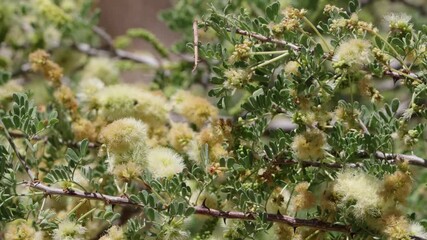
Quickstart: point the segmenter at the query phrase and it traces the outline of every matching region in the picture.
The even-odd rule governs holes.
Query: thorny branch
[[[132,205],[136,207],[143,207],[143,205],[134,202],[125,196],[121,197],[99,194],[101,193],[90,193],[77,190],[70,190],[50,187],[40,182],[32,182],[27,184],[32,188],[43,191],[47,195],[57,195],[82,198],[94,200],[103,201],[107,204],[128,205]],[[332,231],[350,233],[349,227],[344,225],[325,222],[315,219],[301,219],[279,214],[266,214],[266,221],[285,223],[293,227],[308,227],[328,231]],[[251,220],[255,220],[258,214],[249,212],[248,213],[235,211],[229,212],[208,208],[204,206],[195,206],[195,214],[204,215],[221,218],[232,219]]]
[[[227,28],[226,30],[229,32],[233,31],[233,30],[238,34],[250,37],[252,37],[262,42],[267,42],[274,43],[280,45],[289,47],[294,50],[296,51],[300,51],[301,47],[298,46],[292,43],[290,43],[286,41],[273,38],[264,36],[260,34],[246,31],[244,30],[239,29],[235,29]]]

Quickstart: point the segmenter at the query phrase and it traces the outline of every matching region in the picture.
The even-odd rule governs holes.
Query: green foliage
[[[99,11],[94,9],[91,0],[36,0],[0,2],[0,49],[10,53],[10,58],[0,57],[1,140],[0,151],[0,218],[3,235],[16,234],[19,225],[32,236],[36,231],[60,239],[65,224],[75,236],[111,238],[115,234],[127,239],[323,239],[397,239],[426,238],[424,199],[426,156],[425,134],[427,75],[426,27],[420,27],[421,18],[410,20],[407,16],[393,15],[385,17],[387,24],[374,26],[382,16],[370,15],[371,7],[356,1],[322,1],[225,1],[180,0],[170,9],[163,12],[161,17],[171,29],[182,33],[183,37],[169,50],[157,37],[145,29],[135,28],[116,38],[108,49],[100,48],[100,40],[111,39],[96,27]],[[108,91],[115,82],[110,79],[129,69],[150,70],[154,75],[150,86],[141,87],[135,84],[121,91]],[[149,56],[124,51],[133,40],[144,40],[151,44],[163,59],[156,61]],[[193,44],[193,20],[198,24],[198,47]],[[190,56],[197,49],[200,62],[196,67]],[[172,53],[182,57],[173,60],[167,57]],[[35,79],[48,81],[35,87]],[[15,86],[22,82],[25,90]]]

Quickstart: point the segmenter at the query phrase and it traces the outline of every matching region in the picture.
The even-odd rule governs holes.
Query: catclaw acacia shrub
[[[11,239],[105,239],[342,239],[352,237],[359,239],[396,239],[427,238],[422,219],[426,217],[424,193],[424,131],[427,56],[426,31],[420,24],[421,18],[412,19],[403,14],[373,17],[378,26],[364,20],[368,11],[358,9],[355,1],[337,6],[311,1],[293,1],[302,8],[294,8],[286,1],[214,1],[196,0],[190,5],[184,0],[178,0],[172,11],[161,14],[166,23],[182,33],[183,40],[170,49],[158,43],[154,35],[144,29],[132,29],[112,41],[116,47],[124,47],[136,39],[150,42],[161,55],[160,66],[153,65],[150,57],[102,46],[95,27],[97,16],[89,0],[19,0],[0,2],[0,112],[2,136],[0,140],[0,238]],[[120,82],[123,69],[154,72],[153,83],[148,86]],[[199,62],[195,68],[186,56],[195,54],[193,25],[197,29]],[[284,219],[300,224],[296,229]],[[180,57],[166,58],[175,52]],[[34,89],[33,80],[42,87]]]

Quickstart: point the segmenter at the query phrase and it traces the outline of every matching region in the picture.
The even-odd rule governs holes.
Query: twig
[[[408,161],[409,164],[412,165],[424,167],[427,167],[427,160],[422,158],[415,155],[400,154],[384,153],[377,151],[375,154],[376,159],[392,160],[396,162]]]
[[[85,192],[78,190],[70,190],[58,188],[51,187],[44,184],[38,181],[34,181],[27,184],[29,187],[43,191],[47,195],[57,195],[75,197],[79,198],[103,201],[107,204],[112,205],[116,204],[125,205],[133,205],[137,206],[142,207],[140,204],[133,202],[128,198],[124,196],[119,196],[121,197],[116,196],[106,195],[99,193],[89,192]]]
[[[2,128],[3,128],[5,135],[9,143],[17,157],[24,168],[26,172],[29,176],[32,182],[33,181],[36,179],[36,178],[34,174],[31,170],[25,159],[25,157],[20,154],[9,132],[4,124],[0,118],[0,123]]]
[[[273,163],[273,164],[280,165],[295,165],[300,164],[304,167],[318,167],[322,168],[323,167],[327,168],[340,169],[344,167],[353,168],[361,167],[364,165],[357,163],[349,163],[344,165],[339,163],[327,163],[323,162],[305,161],[288,160],[284,159],[275,159]]]
[[[9,133],[11,137],[16,138],[23,138],[27,137],[21,132],[7,132]],[[46,140],[44,139],[48,137],[43,137],[38,135],[34,135],[28,140],[33,140],[37,141]],[[100,146],[100,143],[96,142],[89,142],[88,147],[91,148],[95,148]],[[70,147],[77,147],[78,145],[78,143],[76,142],[69,142],[65,144]]]
[[[296,51],[300,51],[301,48],[298,46],[292,43],[290,43],[286,41],[273,38],[264,36],[260,34],[256,33],[254,33],[239,29],[235,29],[235,30],[230,28],[226,28],[227,31],[230,32],[234,30],[236,32],[235,33],[246,36],[252,37],[262,42],[267,42],[274,43],[280,45],[289,47],[294,50]]]
[[[115,50],[114,42],[112,37],[103,29],[97,26],[93,26],[92,28],[93,32],[97,34],[101,39],[103,39],[108,46],[111,50]]]
[[[351,233],[350,227],[345,225],[325,222],[315,219],[301,219],[279,214],[266,214],[266,221],[285,223],[293,227],[308,227],[322,230],[327,231],[332,231],[346,233]],[[212,216],[213,217],[232,219],[249,220],[255,220],[259,213],[249,213],[230,211],[225,212],[220,210],[213,209],[202,206],[196,206],[195,209],[196,214]]]
[[[198,54],[198,23],[196,19],[193,22],[193,35],[194,43],[194,66],[192,71],[194,72],[196,69],[197,68],[199,59]]]
[[[152,57],[139,55],[134,53],[118,49],[116,49],[112,51],[108,51],[95,48],[94,48],[87,44],[81,43],[74,45],[74,47],[79,51],[88,55],[95,56],[111,56],[126,60],[134,61],[135,62],[145,64],[155,68],[159,67],[159,63]]]
[[[370,133],[367,127],[359,117],[357,120],[359,124],[359,125],[363,131],[365,133],[363,134],[370,135]]]

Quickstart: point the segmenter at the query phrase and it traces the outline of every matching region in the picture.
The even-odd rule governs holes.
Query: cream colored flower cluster
[[[338,205],[343,207],[351,205],[350,212],[356,219],[370,223],[369,225],[374,229],[383,233],[390,239],[410,239],[410,236],[414,236],[426,238],[427,234],[419,224],[411,221],[405,217],[405,213],[401,211],[401,204],[406,204],[406,200],[410,193],[412,183],[411,174],[408,170],[407,163],[403,163],[395,173],[387,175],[382,179],[377,178],[360,170],[349,169],[339,173],[333,186],[332,191],[335,196],[335,200]]]

